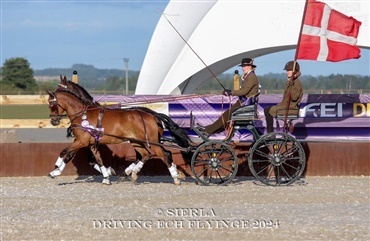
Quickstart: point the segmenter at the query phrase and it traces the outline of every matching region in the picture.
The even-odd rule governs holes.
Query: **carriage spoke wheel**
[[[279,132],[275,133],[269,133],[261,136],[251,148],[248,158],[248,162],[250,170],[255,177],[264,184],[276,186],[283,185],[287,185],[291,184],[300,178],[304,170],[306,162],[305,152],[302,146],[295,138],[288,134]]]
[[[238,160],[233,150],[230,146],[226,144],[221,141],[211,141],[201,144],[195,151],[192,157],[191,163],[191,167],[193,174],[195,178],[200,184],[205,185],[225,185],[232,181],[235,176],[237,172],[238,166]]]

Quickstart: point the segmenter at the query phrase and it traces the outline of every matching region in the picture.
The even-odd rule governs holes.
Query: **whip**
[[[165,15],[165,13],[162,13],[162,15],[167,21],[176,32],[181,38],[185,43],[197,57],[204,65],[212,75],[218,82],[223,89],[223,90],[227,90],[226,89],[224,86],[213,72],[209,67],[195,51],[185,39],[176,28],[169,20]]]

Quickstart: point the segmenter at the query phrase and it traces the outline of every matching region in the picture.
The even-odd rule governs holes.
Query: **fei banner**
[[[298,140],[307,141],[370,141],[370,95],[366,94],[362,95],[358,94],[307,94],[303,96],[300,106],[300,118],[293,122],[295,127],[293,134]],[[195,136],[194,132],[190,130],[190,112],[195,118],[195,123],[199,123],[203,125],[207,125],[212,123],[237,100],[235,96],[230,102],[229,97],[218,95],[214,96],[194,95],[168,96],[160,96],[105,96],[93,97],[101,102],[110,102],[121,103],[122,108],[132,105],[145,105],[150,108],[150,106],[159,106],[155,111],[165,113],[181,127],[188,130],[190,134]],[[283,99],[282,95],[261,95],[259,96],[258,117],[254,122],[256,127],[261,134],[266,133],[266,123],[263,109],[268,106],[275,105]],[[246,130],[235,134],[234,140],[245,141],[249,141],[253,140],[250,132]],[[223,139],[227,135],[226,131],[212,136],[211,139]],[[276,125],[276,121],[274,121],[275,131],[283,131],[277,128],[284,126],[283,121]],[[155,103],[154,105],[150,105],[150,103]]]

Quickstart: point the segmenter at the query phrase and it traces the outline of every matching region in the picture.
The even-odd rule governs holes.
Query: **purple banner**
[[[294,121],[294,132],[292,133],[298,140],[317,141],[331,140],[336,141],[344,140],[357,141],[370,140],[370,94],[336,94],[330,95],[312,94],[308,94],[303,96],[300,106],[300,110],[299,119]],[[222,95],[210,96],[201,95],[159,96],[94,96],[94,99],[101,102],[117,102],[124,106],[130,103],[137,105],[148,103],[165,103],[168,107],[167,114],[177,123],[182,127],[189,130],[190,134],[195,135],[190,129],[190,112],[195,118],[195,122],[204,125],[211,124],[215,120],[236,101],[235,97],[231,99]],[[282,100],[283,95],[264,95],[260,94],[258,107],[259,117],[254,122],[256,127],[260,134],[266,133],[266,123],[263,108],[276,104]],[[234,140],[248,141],[252,139],[252,135],[248,131],[244,130],[234,135]],[[211,137],[213,139],[224,139],[227,133],[223,132]],[[276,125],[276,121],[274,121],[275,131],[279,131]],[[283,127],[282,120],[278,126]]]

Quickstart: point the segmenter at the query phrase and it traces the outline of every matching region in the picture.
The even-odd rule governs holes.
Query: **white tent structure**
[[[271,0],[267,1],[229,1],[225,0],[213,1],[189,1],[171,0],[164,11],[166,17],[162,16],[159,21],[152,37],[140,74],[135,93],[139,95],[152,94],[162,95],[171,94],[191,94],[200,86],[213,77],[213,74],[218,75],[238,64],[243,57],[255,58],[272,53],[296,48],[305,1],[304,0],[294,1]],[[353,16],[362,23],[357,43],[359,47],[369,48],[369,0],[355,1],[351,0],[341,1],[334,1],[322,0],[333,8],[348,15]]]

